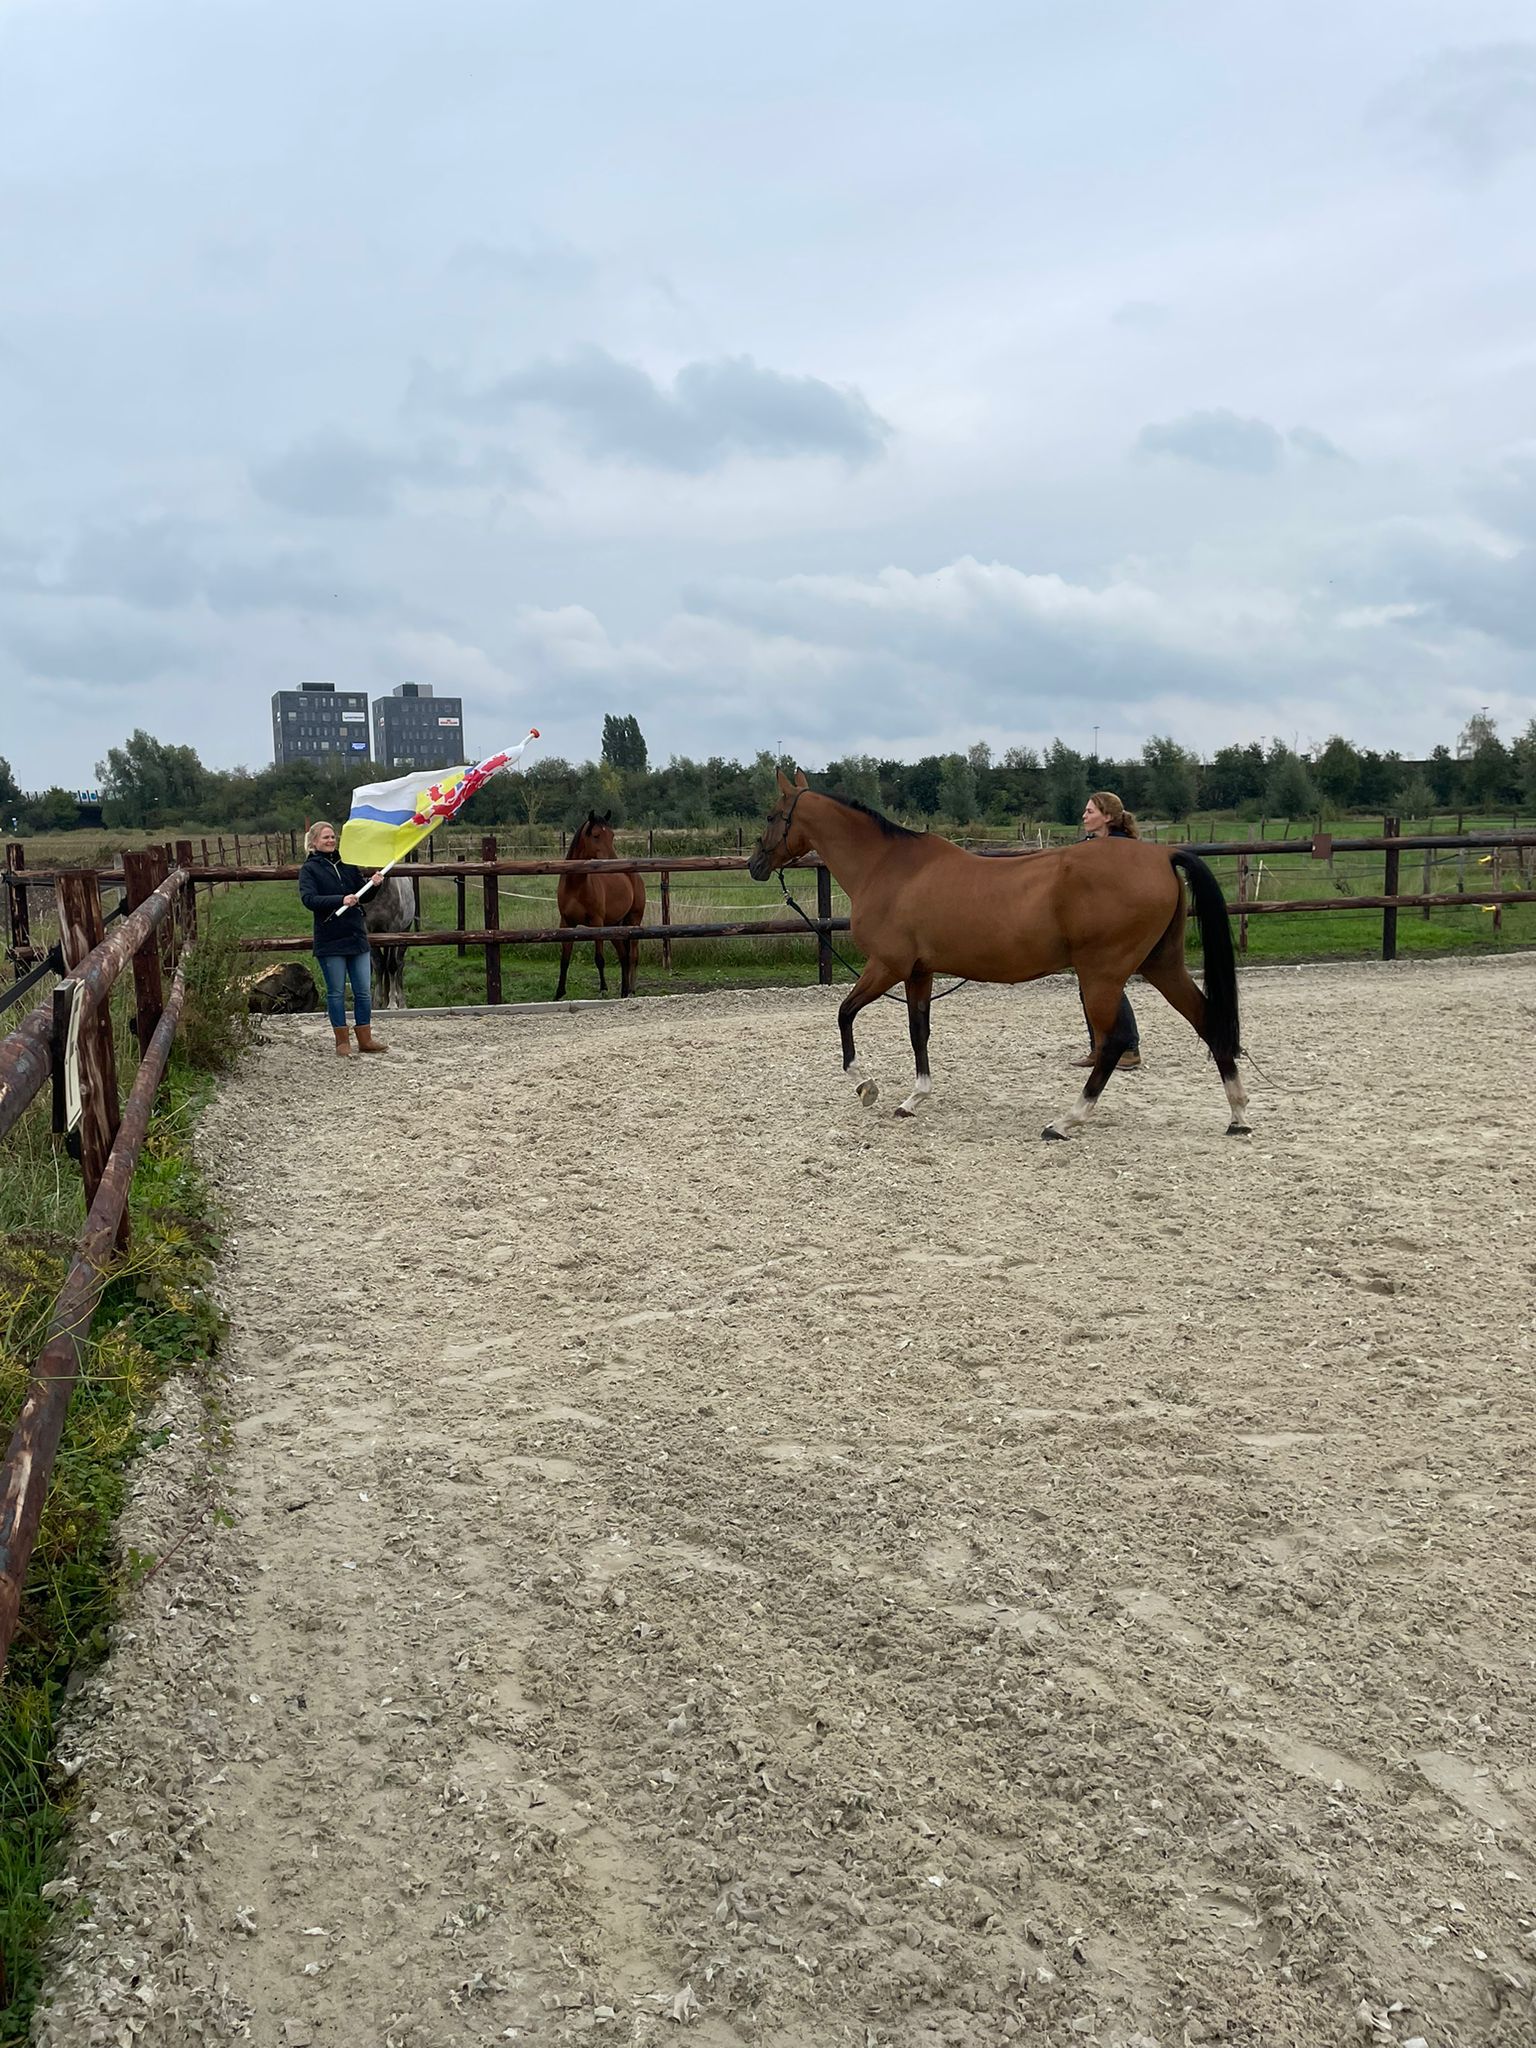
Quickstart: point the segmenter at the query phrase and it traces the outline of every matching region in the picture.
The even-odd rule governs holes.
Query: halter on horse
[[[1187,1019],[1216,1059],[1230,1109],[1229,1135],[1247,1135],[1246,1098],[1237,1070],[1240,1042],[1235,957],[1224,899],[1213,872],[1193,853],[1123,838],[1090,841],[1026,859],[974,855],[935,835],[915,833],[861,806],[810,789],[802,773],[792,783],[780,772],[779,797],[747,866],[758,882],[814,847],[849,897],[851,936],[868,964],[838,1010],[845,1066],[866,1106],[877,1100],[877,1085],[859,1074],[852,1028],[857,1013],[900,981],[904,981],[917,1082],[896,1113],[910,1116],[931,1089],[928,1055],[929,1013],[935,974],[1012,984],[1075,968],[1099,1053],[1076,1104],[1042,1131],[1046,1139],[1064,1139],[1087,1120],[1128,1042],[1116,1025],[1125,982],[1138,971]],[[1195,984],[1184,962],[1185,901],[1181,875],[1188,878],[1205,957],[1206,990]]]

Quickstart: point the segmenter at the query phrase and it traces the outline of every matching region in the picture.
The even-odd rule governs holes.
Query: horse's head
[[[794,814],[800,798],[808,789],[806,777],[798,771],[792,783],[780,770],[777,775],[779,796],[748,861],[748,872],[754,880],[763,881],[771,874],[810,849],[812,840],[804,824]]]
[[[570,859],[602,859],[615,857],[614,835],[611,823],[611,810],[599,816],[594,810],[589,810],[587,817],[573,834],[566,857]]]

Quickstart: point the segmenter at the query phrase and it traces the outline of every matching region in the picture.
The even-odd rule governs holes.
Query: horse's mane
[[[857,799],[823,792],[831,796],[831,800],[846,808],[852,809],[873,821],[885,835],[895,838],[905,837],[918,838],[926,835],[912,830],[894,821]]]

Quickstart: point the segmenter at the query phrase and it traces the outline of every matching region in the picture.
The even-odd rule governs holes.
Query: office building
[[[462,699],[435,695],[433,686],[407,682],[397,686],[388,697],[375,698],[372,712],[373,760],[390,769],[435,768],[454,765],[468,760],[462,728]]]
[[[367,693],[338,691],[332,683],[305,683],[297,690],[279,690],[272,697],[274,763],[279,765],[302,760],[334,765],[366,759],[369,753]]]

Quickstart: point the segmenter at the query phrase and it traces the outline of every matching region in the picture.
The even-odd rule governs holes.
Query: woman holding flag
[[[350,1057],[344,1006],[344,983],[351,979],[359,1050],[366,1053],[388,1050],[372,1037],[370,956],[359,896],[365,889],[377,885],[395,864],[405,858],[442,823],[452,818],[493,775],[515,765],[539,734],[536,727],[515,747],[494,754],[480,762],[436,770],[422,770],[385,782],[358,786],[353,793],[351,811],[338,843],[334,827],[325,820],[310,828],[305,841],[309,856],[300,875],[300,895],[315,918],[314,950],[325,975],[328,1007],[339,1056]],[[376,870],[365,879],[359,862]]]
[[[323,819],[310,826],[305,838],[307,858],[298,878],[300,898],[314,918],[313,948],[324,977],[329,1018],[334,1031],[336,1055],[345,1059],[352,1055],[345,1008],[345,983],[351,983],[358,1050],[363,1053],[383,1053],[388,1047],[373,1037],[371,1027],[371,958],[359,896],[364,888],[381,880],[377,873],[365,879],[361,869],[339,860],[335,826]]]

